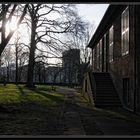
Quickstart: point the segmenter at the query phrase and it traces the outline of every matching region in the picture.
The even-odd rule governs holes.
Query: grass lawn
[[[30,89],[24,87],[24,85],[19,85],[17,86],[13,84],[7,84],[4,88],[3,84],[0,84],[0,135],[53,135],[62,135],[62,121],[61,119],[63,103],[64,99],[64,95],[60,93],[58,93],[51,89],[51,86],[41,85],[37,85],[37,88],[34,90],[28,90]]]

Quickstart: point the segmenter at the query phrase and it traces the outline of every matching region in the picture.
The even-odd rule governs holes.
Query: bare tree
[[[33,76],[35,61],[35,52],[39,45],[43,44],[53,52],[54,51],[58,52],[62,51],[62,48],[59,47],[63,45],[64,48],[66,46],[62,39],[60,39],[62,36],[62,34],[67,34],[69,33],[74,35],[76,34],[77,35],[84,30],[79,30],[80,25],[81,27],[80,19],[79,19],[77,14],[74,10],[74,6],[73,8],[72,5],[60,4],[54,5],[56,4],[29,4],[28,11],[30,17],[31,18],[27,20],[30,21],[31,33],[31,38],[30,49],[29,60],[28,71],[27,86],[30,87],[34,87],[33,80]],[[80,29],[84,29],[84,26],[83,28]]]
[[[80,36],[76,35],[77,36],[69,36],[69,38],[67,39],[69,39],[68,43],[70,47],[68,48],[73,49],[80,49],[80,63],[79,65],[75,64],[71,69],[71,66],[65,68],[67,72],[65,77],[67,76],[70,82],[68,83],[71,83],[72,76],[73,77],[77,78],[79,84],[83,83],[82,82],[83,77],[84,73],[85,72],[87,68],[86,68],[90,60],[91,56],[91,51],[85,47],[88,45],[88,44],[90,40],[91,32],[91,28],[89,23],[87,22],[86,21],[84,28],[85,26],[85,28],[84,32],[81,32]],[[75,74],[77,70],[77,77],[75,77]],[[72,57],[74,57],[72,53],[71,56]]]
[[[22,82],[22,78],[21,80],[22,75],[25,75],[24,67],[28,62],[29,54],[28,50],[26,50],[22,52],[19,57],[19,62],[18,75],[18,81]]]
[[[15,67],[13,66],[14,62],[13,64],[14,60],[14,56],[11,45],[10,45],[8,46],[4,49],[4,50],[2,54],[2,60],[4,63],[3,62],[5,69],[6,67],[6,72],[7,82],[11,81],[10,80],[10,74],[12,69],[11,68]]]
[[[28,48],[24,45],[26,44],[22,43],[19,42],[20,38],[21,37],[17,37],[15,44],[14,43],[15,49],[15,66],[16,64],[15,71],[15,81],[17,85],[20,80],[21,79],[22,69],[25,64],[26,63],[27,63],[29,55],[29,53]]]
[[[15,81],[17,85],[18,83],[18,55],[21,50],[20,48],[19,50],[19,46],[18,42],[19,44],[19,39],[21,38],[17,37],[15,44],[15,57],[16,63],[15,76]]]
[[[1,25],[0,30],[1,34],[1,38],[0,49],[0,55],[1,55],[4,49],[7,45],[13,35],[15,31],[16,30],[11,30],[6,37],[6,24],[12,20],[12,18],[14,15],[17,9],[15,8],[17,8],[17,4],[1,4],[1,8],[0,15],[1,19],[0,17]],[[19,18],[17,23],[17,27],[18,27],[24,18],[24,16],[25,16],[28,5],[27,3],[23,8],[22,12]]]

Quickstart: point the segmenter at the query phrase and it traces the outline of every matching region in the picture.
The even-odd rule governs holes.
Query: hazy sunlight
[[[7,34],[11,31],[13,31],[17,29],[17,18],[15,17],[13,17],[10,22],[8,20],[8,23],[6,25],[6,34]]]

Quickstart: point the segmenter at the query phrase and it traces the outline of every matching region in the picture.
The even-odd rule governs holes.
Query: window
[[[106,64],[106,33],[104,36],[104,60]]]
[[[101,47],[99,49],[100,53],[99,51],[100,56],[99,60],[100,58],[99,62],[100,60],[99,66],[100,64],[99,68],[100,66],[100,72],[102,68],[102,38],[100,41],[99,47]]]
[[[104,38],[104,71],[108,70],[107,69],[107,65],[106,67],[107,63],[107,44],[106,40],[107,38],[105,33]]]
[[[102,69],[102,38],[97,45],[97,68],[100,72]]]
[[[122,49],[121,48],[122,55],[125,55],[129,53],[129,8],[128,7],[123,11],[122,15],[121,24],[121,41],[122,39],[121,43]]]
[[[113,60],[113,40],[114,36],[113,38],[114,35],[113,30],[113,26],[112,26],[109,31],[109,62],[112,62]]]
[[[98,42],[97,47],[97,70],[99,70],[100,64],[100,56],[99,51],[100,53],[100,46]]]

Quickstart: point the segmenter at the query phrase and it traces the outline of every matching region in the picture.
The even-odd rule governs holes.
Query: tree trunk
[[[38,77],[39,75],[38,80],[40,84],[41,82],[41,67],[40,69],[41,66],[39,62],[39,64],[38,67],[39,65],[38,70]]]
[[[7,36],[6,38],[5,35],[5,31],[6,17],[6,12],[8,11],[5,11],[5,6],[3,3],[2,7],[3,11],[2,20],[2,34],[1,38],[0,51],[0,57],[4,49],[10,40],[13,35],[15,31],[11,31]],[[23,19],[26,14],[26,9],[27,11],[28,4],[26,4],[23,11],[21,16],[17,23],[17,28],[19,26]],[[14,12],[13,14],[14,10],[11,14],[10,16],[13,16]],[[14,9],[15,9],[14,7],[13,11]]]
[[[29,61],[28,68],[27,81],[27,85],[26,86],[30,88],[34,88],[33,78],[34,74],[34,69],[35,61],[34,56],[35,58],[35,52],[36,44],[35,37],[36,23],[35,24],[34,20],[32,20],[31,35],[31,44],[30,48]]]
[[[18,83],[18,46],[16,46],[16,68],[15,81],[17,85]],[[16,45],[17,45],[17,44],[16,43]]]
[[[44,67],[44,73],[43,78],[44,76],[43,80],[44,78],[44,84],[46,81],[46,71]]]
[[[7,71],[7,82],[9,82],[9,64],[8,62]]]

